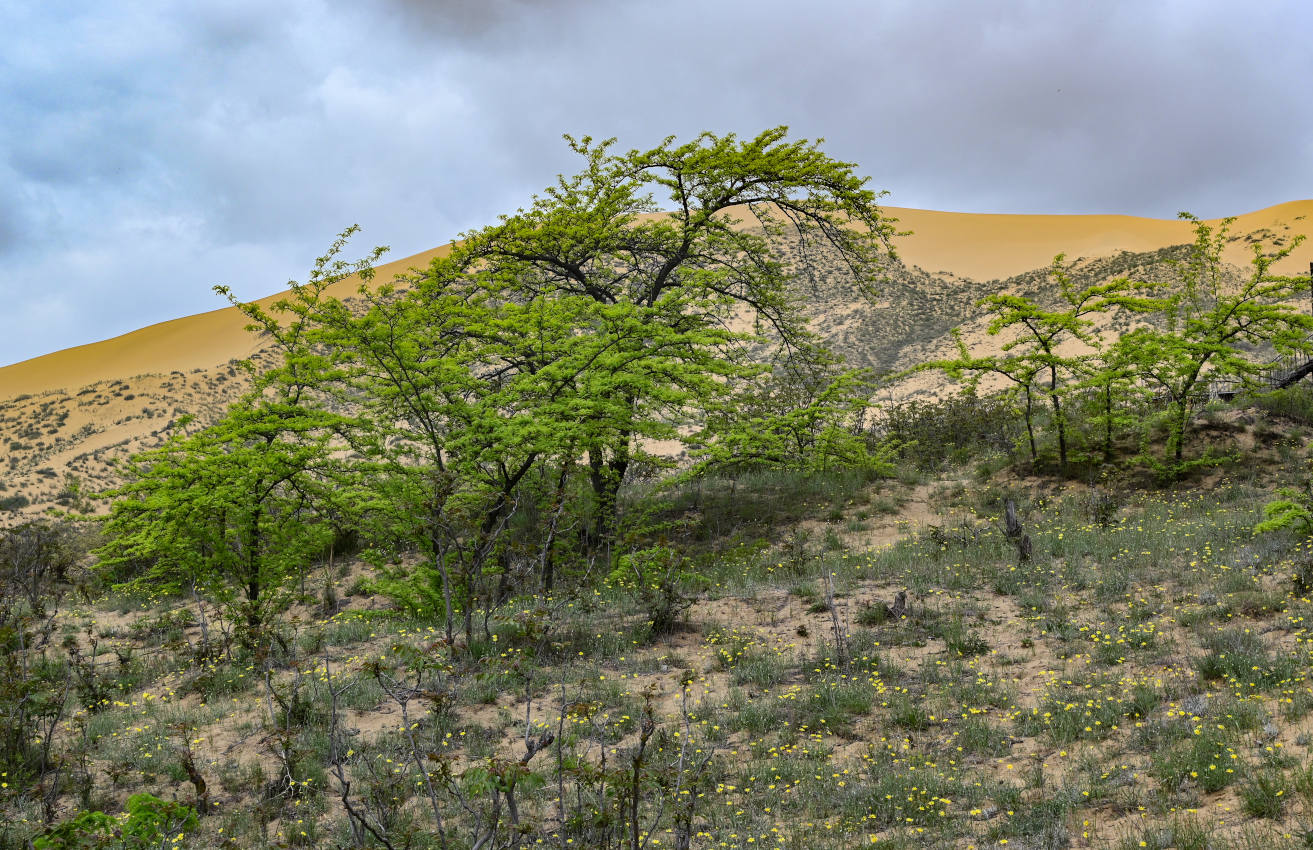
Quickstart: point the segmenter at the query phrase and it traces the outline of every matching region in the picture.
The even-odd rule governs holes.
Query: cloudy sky
[[[394,258],[435,246],[517,207],[574,163],[560,135],[616,136],[624,150],[710,130],[748,135],[784,123],[799,137],[825,137],[827,153],[857,163],[890,205],[977,212],[1121,213],[1168,218],[1184,208],[1210,218],[1313,196],[1313,7],[1305,0],[1252,3],[1170,0],[993,2],[989,0],[403,0],[187,0],[0,0],[0,116],[0,365],[223,305],[210,287],[227,283],[244,299],[267,294],[304,273],[340,229],[360,223],[360,248],[387,243]]]

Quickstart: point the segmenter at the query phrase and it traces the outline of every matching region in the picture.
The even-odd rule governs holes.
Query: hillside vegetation
[[[377,279],[379,251],[345,262],[348,231],[282,299],[236,306],[253,326],[259,354],[216,373],[177,373],[13,399],[5,408],[10,526],[0,538],[0,847],[856,847],[1306,847],[1313,825],[1310,655],[1313,398],[1295,374],[1310,354],[1313,319],[1294,307],[1307,282],[1280,275],[1301,238],[1186,218],[1192,242],[1071,260],[987,283],[920,268],[894,255],[897,227],[853,170],[779,128],[749,140],[711,135],[622,154],[590,139],[569,140],[585,165],[518,213],[471,234],[402,279]]]

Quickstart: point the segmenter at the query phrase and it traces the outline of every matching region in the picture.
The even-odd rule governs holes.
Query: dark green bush
[[[914,400],[883,407],[876,430],[885,438],[898,444],[901,457],[926,470],[933,470],[949,463],[964,463],[981,456],[1012,451],[1021,432],[1021,421],[1011,405],[999,397],[964,393],[942,400]]]

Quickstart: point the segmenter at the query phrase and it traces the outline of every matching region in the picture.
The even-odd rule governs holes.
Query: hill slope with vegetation
[[[1191,219],[1152,227],[1185,239],[1028,266],[993,252],[979,261],[1002,276],[985,282],[897,249],[899,228],[850,166],[776,128],[750,140],[710,135],[624,154],[589,139],[570,140],[585,165],[518,213],[472,234],[397,281],[374,268],[380,252],[345,262],[348,233],[284,297],[234,307],[258,332],[247,365],[12,399],[6,409],[12,525],[0,538],[0,847],[659,847],[1301,846],[1313,803],[1309,615],[1313,399],[1302,386],[1271,392],[1264,365],[1275,355],[1308,356],[1313,320],[1292,305],[1307,283],[1287,276],[1299,237]],[[90,480],[112,486],[107,516],[91,522]],[[51,500],[70,513],[36,515]]]

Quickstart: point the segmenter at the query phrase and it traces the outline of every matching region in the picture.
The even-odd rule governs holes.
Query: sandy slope
[[[213,368],[230,360],[249,357],[257,348],[255,336],[245,330],[247,319],[234,308],[228,307],[156,324],[110,339],[67,349],[0,368],[0,401],[21,394],[58,389],[72,390],[100,381],[132,377],[140,374]],[[377,279],[384,282],[414,267],[423,267],[435,256],[447,250],[445,246],[378,266]],[[340,297],[354,293],[359,286],[360,280],[353,276],[334,285],[329,291]],[[282,297],[284,292],[260,300],[260,304],[268,304]]]
[[[1146,251],[1194,241],[1190,222],[1115,215],[1017,215],[954,213],[889,207],[886,211],[899,219],[899,228],[914,233],[897,241],[898,252],[906,262],[931,272],[944,271],[976,280],[1003,278],[1048,265],[1056,254],[1065,253],[1068,258],[1104,256],[1119,251]],[[1232,234],[1245,234],[1266,229],[1277,235],[1284,233],[1313,234],[1313,199],[1286,203],[1236,217]],[[1301,255],[1289,257],[1278,271],[1293,274],[1307,272],[1309,258]],[[1248,261],[1241,242],[1228,251],[1228,260],[1240,263]]]
[[[942,212],[890,207],[886,211],[899,219],[899,228],[914,232],[897,240],[898,251],[906,262],[932,272],[943,271],[980,281],[1005,277],[1048,265],[1059,251],[1072,258],[1106,255],[1120,250],[1145,251],[1190,241],[1192,232],[1187,222],[1114,215],[1003,215]],[[0,400],[21,394],[82,387],[95,382],[151,373],[205,369],[250,355],[254,351],[253,337],[244,330],[245,319],[231,307],[157,324],[109,340],[83,345],[0,368]],[[1313,231],[1313,199],[1288,203],[1240,216],[1233,229],[1239,235],[1264,229],[1276,234]],[[377,279],[384,280],[413,267],[423,267],[442,247],[380,266]],[[1301,255],[1288,259],[1283,271],[1296,274],[1307,269],[1307,259]],[[336,294],[350,294],[358,285],[358,280],[349,279],[337,285]],[[1243,243],[1236,243],[1230,252],[1234,261],[1244,262]]]

